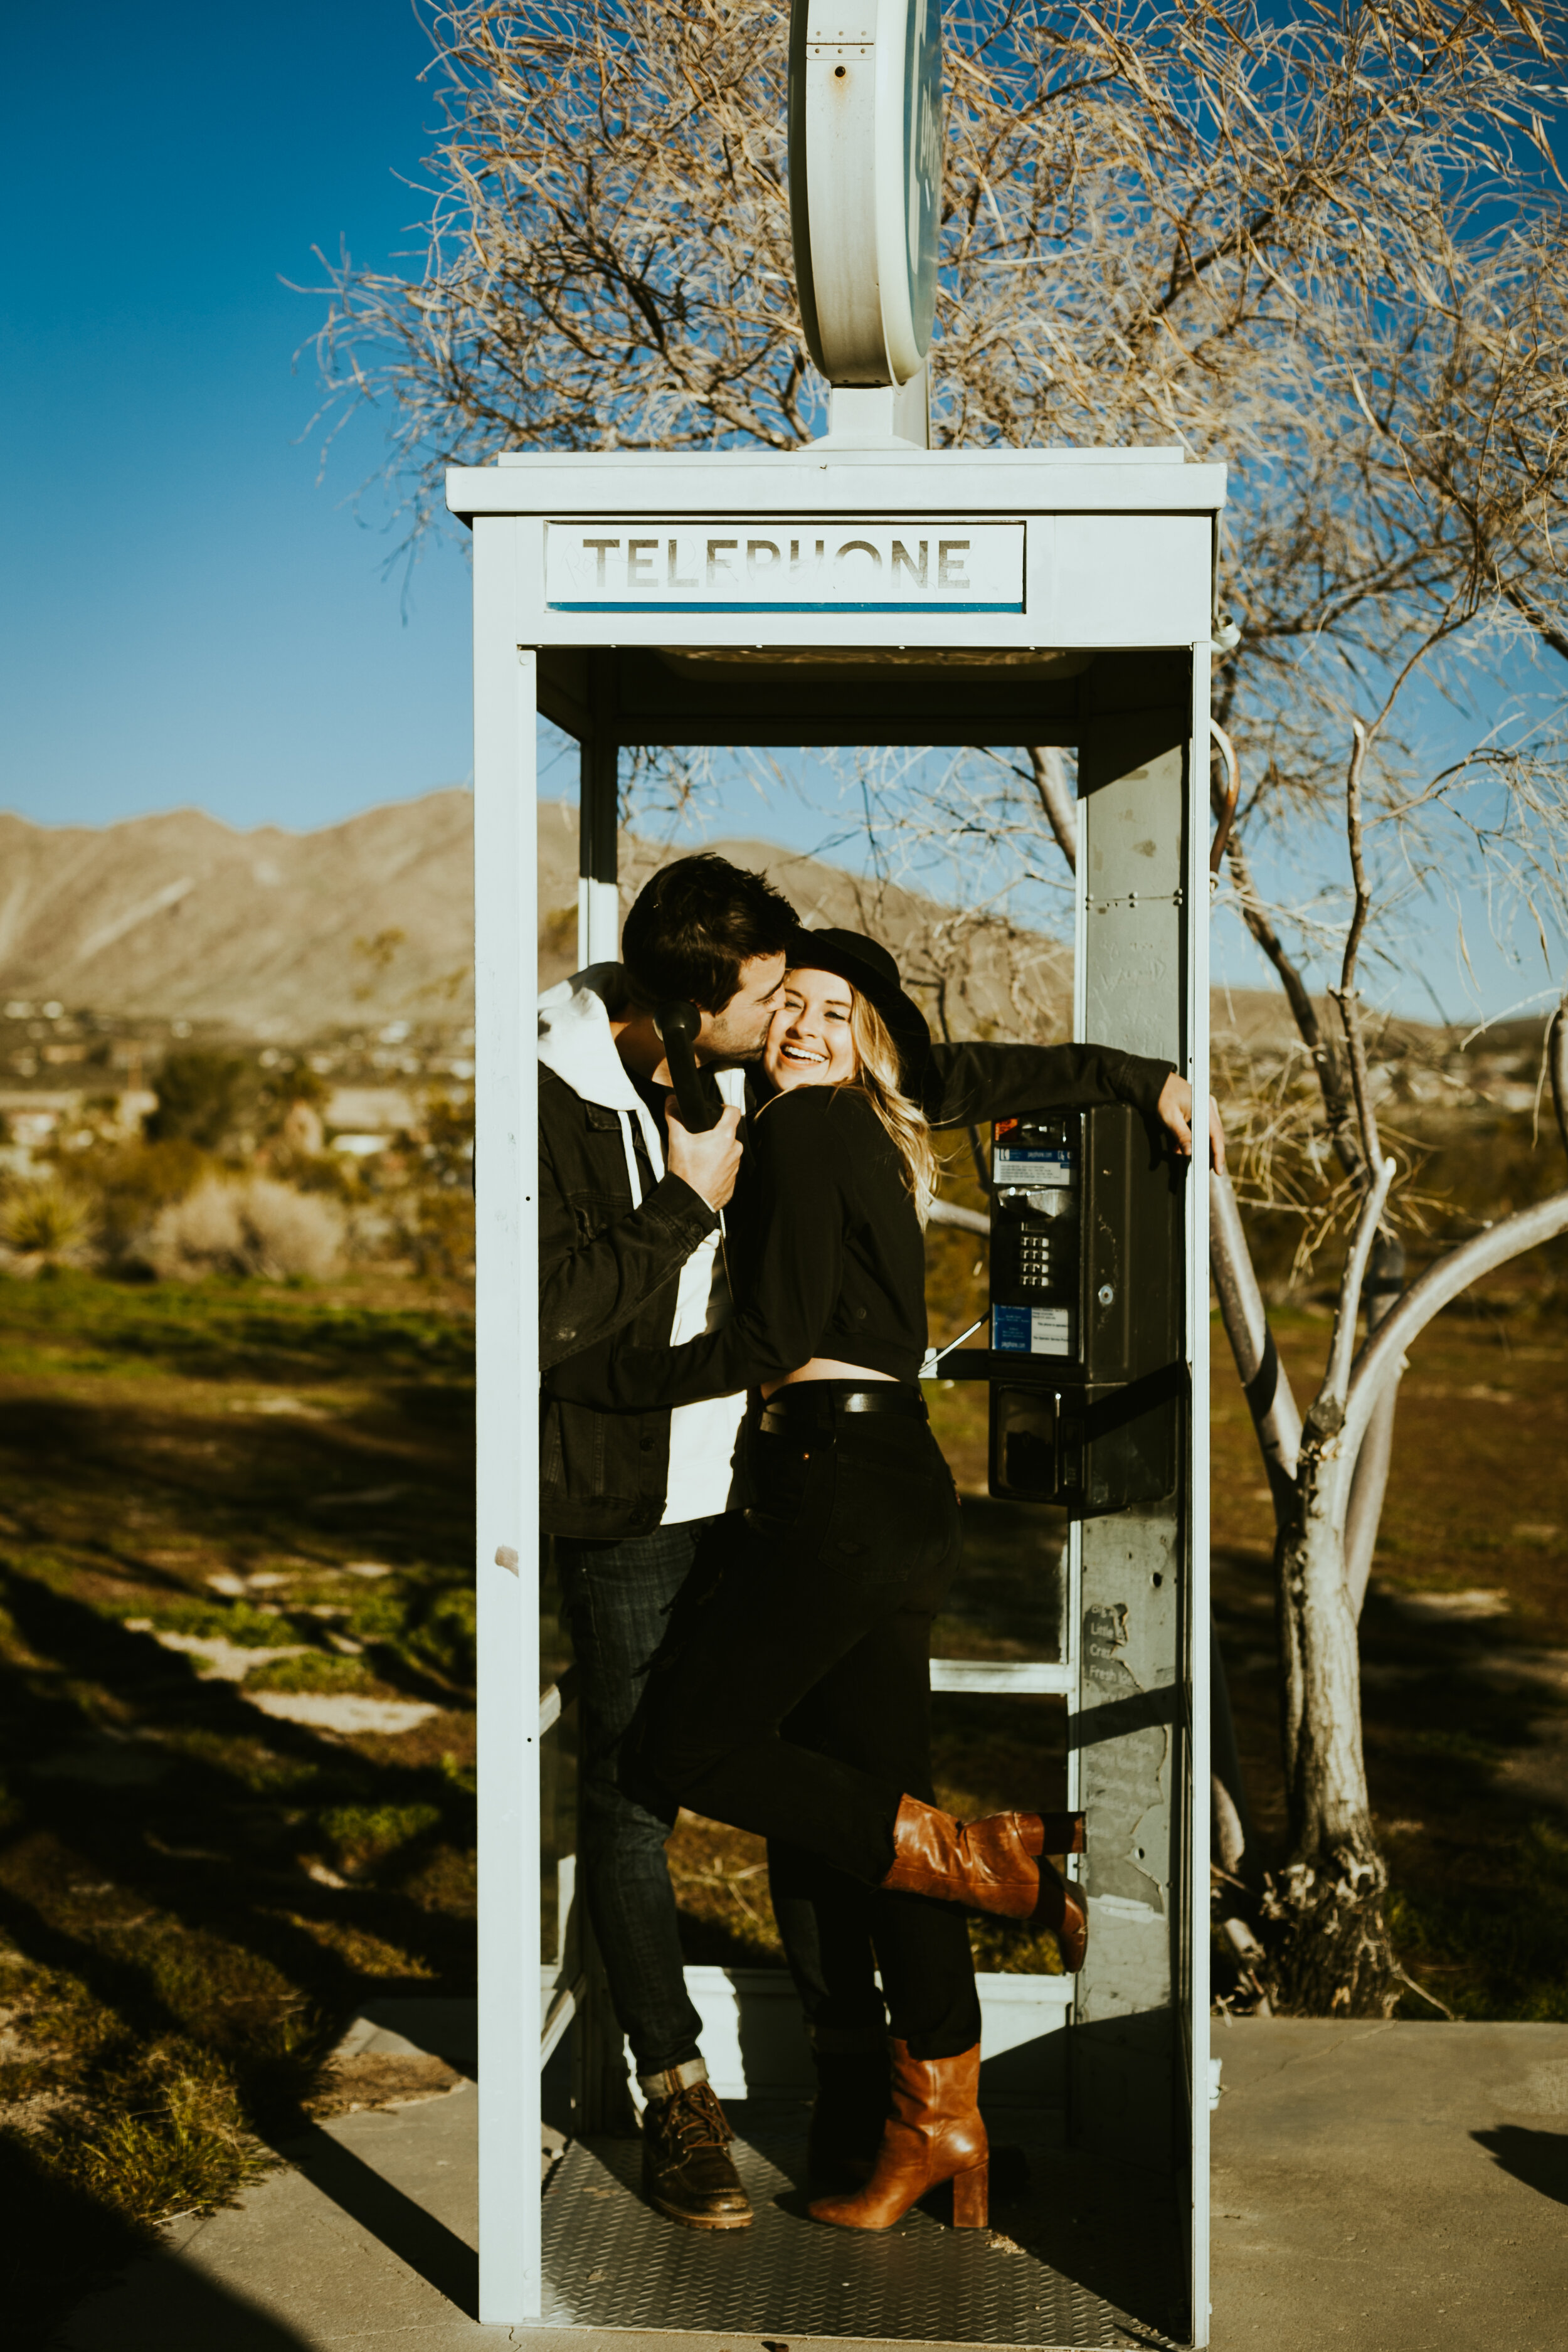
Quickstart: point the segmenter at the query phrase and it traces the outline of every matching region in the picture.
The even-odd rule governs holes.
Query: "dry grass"
[[[57,2313],[176,2213],[232,2199],[321,2097],[337,2099],[328,2058],[348,2021],[376,1993],[472,1987],[471,1319],[441,1307],[442,1293],[379,1276],[309,1295],[251,1283],[129,1287],[65,1274],[49,1283],[0,1286],[0,2188],[8,2210],[1,2282],[10,2341],[47,2341]],[[328,1738],[260,1713],[252,1696],[276,1681],[428,1705],[431,1716],[404,1737]]]

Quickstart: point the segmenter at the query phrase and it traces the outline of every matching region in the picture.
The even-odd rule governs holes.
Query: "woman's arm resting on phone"
[[[973,1043],[933,1045],[922,1090],[922,1106],[933,1127],[945,1127],[1035,1112],[1084,1108],[1101,1103],[1124,1102],[1163,1129],[1179,1156],[1191,1154],[1191,1088],[1170,1061],[1139,1055],[1085,1042],[1047,1046]],[[1216,1110],[1211,1106],[1211,1150],[1214,1166],[1224,1166],[1224,1145]]]

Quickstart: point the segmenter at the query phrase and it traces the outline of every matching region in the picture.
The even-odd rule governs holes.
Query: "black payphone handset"
[[[725,1104],[712,1072],[696,1064],[694,1047],[702,1017],[694,1005],[674,999],[659,1007],[654,1015],[654,1028],[663,1045],[681,1122],[690,1133],[709,1132],[721,1118]]]
[[[1184,1244],[1181,1173],[1131,1108],[1113,1104],[1075,1113],[1020,1117],[995,1122],[992,1178],[990,1404],[990,1489],[997,1496],[1054,1502],[1079,1517],[1163,1499],[1175,1488],[1184,1373],[1182,1346]]]

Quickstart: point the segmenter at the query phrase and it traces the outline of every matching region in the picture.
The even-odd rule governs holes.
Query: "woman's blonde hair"
[[[850,1029],[858,1066],[856,1077],[843,1083],[864,1093],[900,1155],[921,1226],[926,1225],[942,1167],[924,1113],[902,1091],[900,1056],[890,1031],[877,1008],[858,987],[852,993]]]

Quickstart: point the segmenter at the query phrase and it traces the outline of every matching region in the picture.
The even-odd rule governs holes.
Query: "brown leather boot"
[[[952,2182],[954,2227],[984,2228],[988,2218],[988,2151],[985,2129],[976,2104],[980,2059],[980,2045],[952,2058],[925,2061],[912,2059],[904,2042],[891,2042],[891,2107],[872,2175],[863,2189],[810,2203],[811,2217],[841,2227],[879,2231],[892,2226],[929,2190],[945,2181]]]
[[[754,2215],[728,2151],[733,2135],[700,2058],[660,2075],[639,2077],[649,2095],[643,2119],[643,2189],[649,2202],[674,2221],[697,2230],[731,2230],[750,2227]]]
[[[894,1822],[894,1864],[881,1884],[889,1889],[914,1893],[1048,1928],[1057,1936],[1065,1972],[1072,1975],[1082,1966],[1087,1946],[1088,1909],[1078,1888],[1063,1879],[1045,1856],[1047,1836],[1072,1831],[1057,1851],[1082,1851],[1082,1815],[1047,1816],[1015,1811],[991,1816],[966,1825],[937,1809],[905,1794]]]

